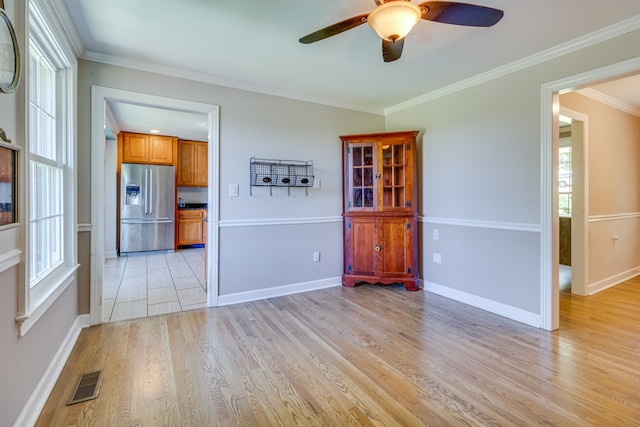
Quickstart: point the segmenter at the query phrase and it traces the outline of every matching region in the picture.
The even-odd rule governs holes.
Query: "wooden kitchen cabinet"
[[[201,209],[188,209],[186,210],[178,210],[178,218],[177,225],[178,231],[177,246],[188,245],[205,244],[206,223],[202,219],[207,217],[207,210]]]
[[[344,271],[342,281],[344,286],[352,287],[361,282],[386,284],[402,283],[407,290],[418,290],[418,259],[416,240],[417,230],[415,146],[417,131],[342,136],[343,145],[344,221]]]
[[[178,186],[187,186],[206,187],[208,184],[208,144],[205,142],[196,141],[178,140]]]
[[[120,147],[122,155],[121,163],[138,163],[168,165],[175,165],[177,154],[177,138],[168,136],[141,134],[125,132],[119,134]]]

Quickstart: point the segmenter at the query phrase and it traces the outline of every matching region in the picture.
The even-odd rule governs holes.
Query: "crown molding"
[[[84,46],[72,20],[64,3],[64,0],[47,0],[51,9],[57,18],[68,41],[76,56],[78,59],[84,50]]]
[[[584,88],[576,91],[577,93],[593,100],[601,103],[613,108],[632,115],[636,117],[640,118],[640,108],[635,107],[629,104],[607,95],[603,93],[592,88]]]
[[[236,89],[301,101],[375,114],[380,115],[384,115],[384,110],[380,108],[373,108],[368,106],[345,104],[326,99],[319,98],[299,93],[257,84],[241,81],[223,78],[211,75],[163,65],[92,51],[84,51],[80,57],[80,59],[149,72],[206,83]]]
[[[475,76],[409,100],[405,102],[384,109],[384,115],[386,116],[457,92],[507,75],[582,49],[605,41],[638,29],[640,28],[640,14],[628,19],[554,47],[532,55],[506,65]]]

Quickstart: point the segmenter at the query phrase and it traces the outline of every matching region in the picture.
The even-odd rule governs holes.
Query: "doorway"
[[[558,211],[558,181],[557,170],[558,166],[559,128],[559,120],[560,108],[559,95],[600,82],[626,76],[640,72],[640,57],[630,60],[586,72],[542,85],[541,95],[542,175],[541,223],[542,227],[541,244],[540,324],[543,329],[550,330],[555,330],[559,328],[559,242]],[[574,288],[576,280],[574,271],[572,279]],[[589,200],[584,201],[586,207]],[[584,283],[588,283],[584,277]]]
[[[587,165],[588,141],[588,116],[560,105],[559,115],[558,154],[558,187],[559,245],[559,290],[580,295],[588,295],[586,290],[588,265],[588,242],[586,238],[588,231],[588,169]]]
[[[104,246],[105,234],[104,201],[105,197],[104,149],[105,139],[105,123],[107,111],[107,103],[124,103],[143,106],[170,109],[177,111],[205,114],[207,118],[208,134],[208,180],[209,184],[207,197],[209,208],[209,220],[207,224],[207,237],[211,250],[207,250],[207,270],[204,274],[208,284],[207,306],[216,306],[218,297],[217,262],[218,232],[218,218],[219,188],[218,182],[219,156],[219,106],[215,105],[175,99],[97,86],[92,86],[91,97],[91,225],[91,282],[90,315],[92,324],[103,323],[103,297],[105,254]]]

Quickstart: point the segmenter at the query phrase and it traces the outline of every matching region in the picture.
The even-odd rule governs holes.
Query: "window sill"
[[[30,297],[30,302],[25,314],[16,317],[16,321],[20,324],[20,336],[25,336],[26,334],[46,312],[75,279],[75,271],[79,268],[79,264],[68,267],[62,267],[48,279],[37,287],[36,290],[31,292]]]

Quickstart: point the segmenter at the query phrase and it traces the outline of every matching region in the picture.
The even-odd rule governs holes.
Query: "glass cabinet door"
[[[347,209],[352,210],[371,210],[375,208],[376,191],[375,190],[375,180],[376,166],[374,148],[374,144],[352,144],[349,148],[348,155],[349,163],[347,179]]]
[[[396,208],[406,208],[409,196],[406,185],[406,175],[407,155],[404,142],[394,144],[382,144],[382,203],[383,209]]]

